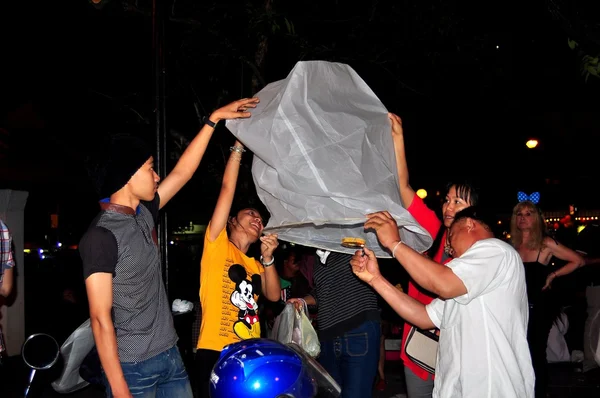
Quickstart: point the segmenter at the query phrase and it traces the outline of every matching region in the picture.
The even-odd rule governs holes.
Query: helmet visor
[[[323,398],[336,398],[341,396],[341,389],[339,385],[319,363],[313,358],[308,355],[301,347],[294,343],[290,343],[286,345],[291,348],[299,354],[302,359],[305,366],[311,376],[317,385],[318,392],[316,397]]]

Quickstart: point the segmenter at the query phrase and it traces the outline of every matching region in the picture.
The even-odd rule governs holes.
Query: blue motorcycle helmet
[[[284,344],[274,340],[259,338],[245,340],[226,346],[221,353],[220,357],[212,370],[210,384],[210,398],[312,398],[317,396],[322,397],[339,397],[341,391],[339,386],[319,364],[294,343]]]

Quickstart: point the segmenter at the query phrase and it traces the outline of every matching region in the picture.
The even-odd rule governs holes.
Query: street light
[[[526,146],[530,149],[536,148],[538,144],[538,140],[534,139],[531,139],[526,142]]]

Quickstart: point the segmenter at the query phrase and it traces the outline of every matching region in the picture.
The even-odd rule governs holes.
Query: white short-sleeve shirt
[[[519,255],[510,245],[500,240],[492,238],[478,241],[460,257],[446,264],[463,282],[467,290],[465,295],[446,300],[436,299],[426,306],[427,313],[434,324],[441,330],[440,336],[433,396],[443,398],[454,397],[493,398],[520,397],[528,398],[534,396],[534,374],[526,336],[528,317],[528,305],[523,264]]]

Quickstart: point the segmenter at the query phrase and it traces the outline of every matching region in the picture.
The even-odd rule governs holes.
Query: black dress
[[[529,306],[529,318],[527,335],[535,376],[535,398],[541,397],[546,398],[548,379],[548,366],[546,354],[548,337],[553,323],[552,310],[553,300],[551,290],[548,289],[544,291],[542,289],[550,272],[550,267],[539,262],[541,248],[535,261],[531,262],[524,262]]]

